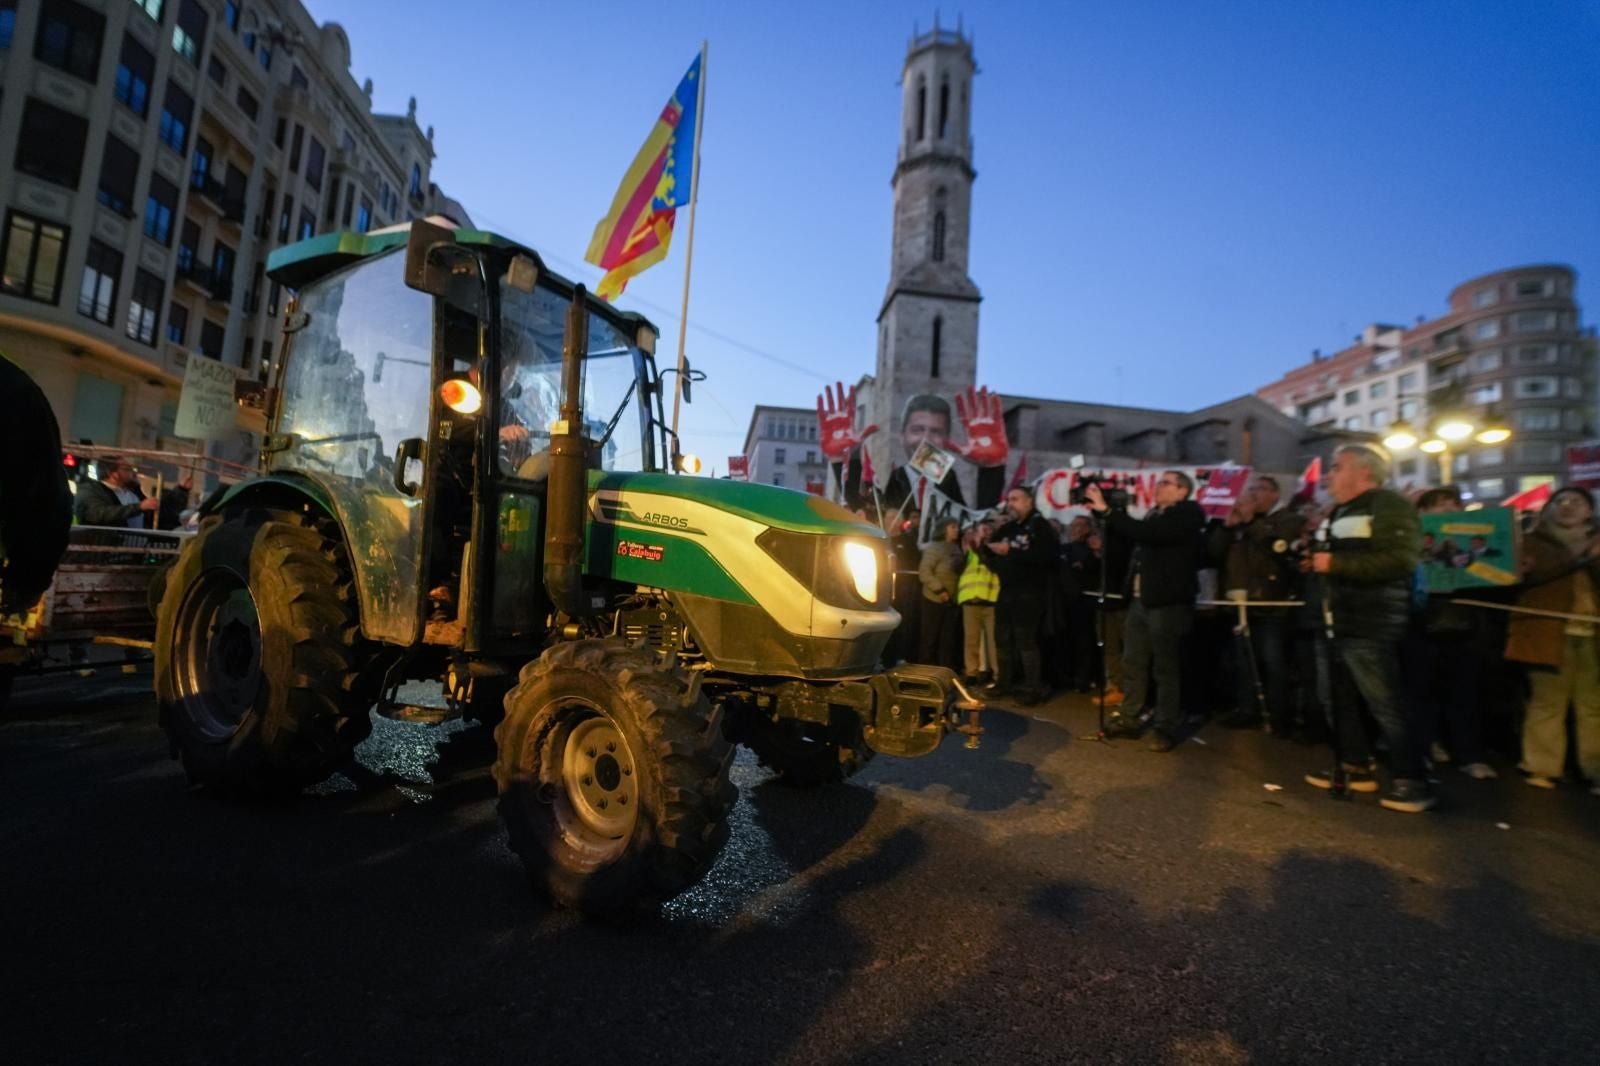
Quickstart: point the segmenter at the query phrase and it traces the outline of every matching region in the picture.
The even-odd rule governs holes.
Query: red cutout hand
[[[852,451],[877,430],[877,425],[871,425],[858,433],[854,430],[856,389],[853,385],[847,391],[841,382],[834,386],[825,386],[824,393],[819,395],[817,401],[820,440],[823,453],[830,462],[845,462]]]
[[[965,443],[950,442],[950,448],[978,467],[1002,466],[1010,453],[1005,431],[1001,396],[984,387],[976,390],[969,386],[964,393],[958,393],[956,397],[957,412],[966,437]]]

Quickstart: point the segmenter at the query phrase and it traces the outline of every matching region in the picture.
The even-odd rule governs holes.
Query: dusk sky
[[[973,234],[970,273],[982,292],[978,381],[1008,394],[1192,409],[1254,390],[1311,355],[1343,348],[1364,325],[1442,315],[1450,287],[1481,273],[1542,261],[1574,266],[1584,324],[1594,323],[1600,286],[1600,1],[1227,3],[986,3],[940,9],[941,25],[963,24],[975,37]],[[485,227],[530,243],[557,270],[593,284],[600,272],[580,262],[593,227],[703,37],[710,45],[689,339],[690,359],[709,374],[686,415],[685,445],[721,471],[740,446],[754,403],[812,405],[823,383],[873,372],[876,318],[888,279],[900,68],[913,27],[931,28],[935,8],[914,3],[533,3],[307,0],[314,17],[343,23],[352,41],[354,77],[374,79],[377,110],[402,113],[414,94],[420,123],[437,127],[434,179]],[[618,305],[643,312],[662,328],[662,364],[674,358],[687,220],[681,213],[671,257],[632,283]]]

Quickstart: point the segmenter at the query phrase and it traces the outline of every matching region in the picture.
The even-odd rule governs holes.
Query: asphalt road
[[[1212,728],[1171,755],[1083,741],[1094,714],[1081,697],[1020,714],[994,713],[981,751],[952,744],[920,762],[875,761],[853,783],[809,793],[782,787],[741,753],[732,843],[705,882],[652,919],[601,925],[548,907],[530,893],[495,816],[484,733],[380,722],[357,770],[282,810],[227,805],[187,788],[158,731],[143,677],[23,686],[0,728],[0,1050],[7,1063],[497,1062],[550,1063],[1180,1063],[1600,1062],[1600,797],[1445,775],[1443,808],[1422,817],[1381,811],[1370,798],[1338,804],[1298,782],[1320,752]]]

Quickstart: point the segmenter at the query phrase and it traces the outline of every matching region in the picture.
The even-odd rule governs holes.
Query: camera
[[[1091,486],[1098,486],[1108,507],[1114,510],[1127,509],[1131,499],[1129,491],[1113,483],[1108,479],[1104,480],[1098,475],[1088,475],[1078,479],[1076,484],[1069,493],[1069,504],[1075,506],[1088,506],[1087,489]]]

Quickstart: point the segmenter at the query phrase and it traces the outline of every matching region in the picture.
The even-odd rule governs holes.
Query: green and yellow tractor
[[[449,711],[497,724],[494,776],[510,841],[536,886],[564,905],[600,912],[663,901],[697,882],[719,854],[734,793],[728,770],[737,743],[796,785],[842,780],[874,755],[926,756],[953,730],[976,746],[979,704],[947,670],[917,666],[879,669],[880,654],[899,617],[891,607],[885,536],[817,495],[680,474],[653,355],[658,331],[641,316],[617,311],[545,268],[536,252],[489,233],[417,223],[371,234],[329,233],[273,252],[269,274],[297,294],[286,312],[284,349],[272,371],[262,473],[207,504],[200,529],[168,575],[158,617],[156,688],[164,727],[190,778],[216,792],[252,796],[289,795],[341,768],[370,729],[370,712],[408,714],[396,695],[405,681],[440,679]]]

